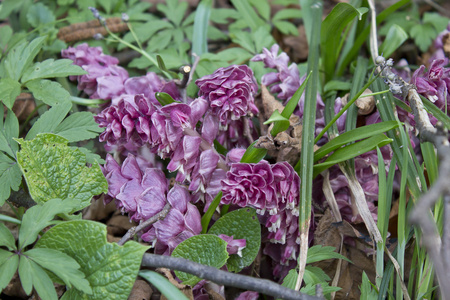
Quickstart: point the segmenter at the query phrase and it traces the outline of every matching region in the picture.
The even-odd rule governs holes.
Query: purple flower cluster
[[[250,113],[257,114],[258,110],[254,103],[254,94],[256,94],[258,87],[252,71],[247,65],[233,65],[225,68],[220,68],[210,75],[205,76],[195,81],[199,88],[199,96],[207,100],[211,110],[212,115],[218,116],[220,127],[227,128],[229,122],[234,121],[246,116]]]
[[[290,260],[295,259],[298,249],[298,209],[300,178],[291,165],[286,162],[280,162],[272,165],[265,161],[262,161],[256,164],[238,163],[233,163],[226,175],[226,179],[222,181],[222,188],[223,194],[221,204],[232,204],[242,207],[254,207],[261,216],[260,221],[269,231],[267,238],[271,243],[277,243],[282,245],[280,264],[288,264]]]
[[[431,101],[435,103],[438,108],[443,109],[445,105],[447,99],[449,99],[450,75],[450,69],[443,67],[449,63],[447,57],[442,59],[434,60],[431,64],[428,70],[425,73],[425,66],[423,65],[412,74],[411,83],[415,85],[417,88],[418,93],[426,97]]]
[[[85,43],[79,45],[75,48],[71,47],[61,52],[62,57],[73,60],[75,64],[83,68],[88,74],[79,76],[76,78],[78,82],[78,89],[83,91],[92,98],[111,99],[124,93],[124,82],[129,76],[127,71],[118,65],[118,58],[103,54],[101,47],[90,47]],[[76,79],[72,77],[71,80]]]
[[[129,154],[121,166],[108,154],[106,158],[106,162],[103,168],[103,172],[108,182],[108,192],[105,196],[106,202],[116,199],[116,206],[121,209],[123,213],[128,213],[131,220],[138,221],[144,221],[159,213],[168,202],[172,206],[165,219],[158,221],[151,226],[141,237],[144,241],[152,242],[156,253],[169,255],[176,246],[184,240],[194,235],[198,235],[201,231],[200,213],[196,207],[190,203],[191,197],[187,189],[177,184],[169,190],[168,181],[164,173],[159,169],[154,168],[148,165],[145,161],[137,160],[135,156]]]

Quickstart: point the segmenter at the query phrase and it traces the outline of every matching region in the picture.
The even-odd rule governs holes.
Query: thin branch
[[[192,274],[200,278],[209,280],[221,285],[230,286],[253,291],[272,296],[276,298],[283,299],[314,300],[323,299],[319,297],[307,295],[291,289],[282,286],[266,279],[260,279],[248,276],[228,272],[216,269],[216,268],[193,262],[186,259],[146,253],[143,258],[142,263],[142,267],[153,267],[155,268],[162,267],[185,272]]]
[[[152,224],[165,217],[168,213],[171,207],[169,203],[168,202],[160,212],[137,226],[130,228],[128,231],[117,244],[122,245],[126,242],[134,237],[134,235]]]

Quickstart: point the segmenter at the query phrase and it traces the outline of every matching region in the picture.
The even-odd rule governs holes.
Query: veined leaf
[[[5,77],[7,78],[1,78],[0,81],[0,99],[7,108],[12,109],[12,107],[15,101],[16,97],[20,95],[21,90],[21,86],[19,82],[16,80],[9,78]]]
[[[17,249],[14,236],[12,234],[10,230],[2,223],[0,223],[0,246],[6,246],[10,251],[15,250]]]
[[[7,251],[3,249],[0,249],[0,292],[9,284],[12,278],[16,272],[18,268],[19,264],[19,257],[17,254]]]
[[[255,11],[252,7],[247,0],[231,0],[231,1],[233,5],[248,25],[252,31],[256,31],[257,29],[265,24],[264,20],[263,20],[257,15]]]
[[[8,197],[9,199],[11,189],[17,192],[21,183],[22,175],[18,163],[13,159],[0,151],[0,206],[2,206]]]
[[[70,93],[66,90],[57,82],[44,79],[36,79],[26,83],[26,87],[32,92],[34,97],[42,101],[48,105],[53,106],[59,103],[70,103],[71,98]]]
[[[93,114],[89,112],[78,112],[73,114],[68,117],[61,123],[55,128],[54,133],[65,138],[70,142],[75,142],[95,138],[100,133],[104,131],[104,128],[100,128],[96,122],[94,121]]]
[[[203,234],[190,237],[179,244],[172,253],[172,257],[181,257],[205,265],[221,268],[226,262],[229,257],[226,249],[227,243],[217,236],[209,234]],[[178,271],[174,271],[178,278],[182,280],[184,285],[185,284],[193,286],[201,280],[201,279],[193,275]]]
[[[26,69],[20,81],[23,83],[36,79],[51,78],[62,77],[66,77],[70,75],[83,75],[88,73],[79,66],[74,65],[72,60],[68,59],[62,59],[56,60],[52,59],[48,59],[42,62],[38,62]]]
[[[78,149],[71,149],[67,144],[68,141],[64,138],[53,134],[40,134],[30,142],[20,139],[18,141],[21,146],[21,150],[17,154],[18,162],[26,180],[32,198],[38,203],[44,203],[50,199],[57,198],[65,199],[70,198],[79,205],[73,211],[79,210],[89,205],[92,197],[103,192],[107,192],[107,182],[98,164],[94,164],[90,167],[86,167],[86,156]]]
[[[139,270],[143,254],[149,248],[133,241],[127,242],[123,247],[115,243],[108,243],[106,239],[106,225],[96,222],[83,220],[65,222],[57,225],[48,230],[37,243],[35,248],[49,248],[63,252],[76,260],[81,267],[81,271],[84,273],[92,288],[92,295],[88,295],[84,292],[73,289],[68,290],[64,295],[62,299],[90,299],[94,300],[115,299],[126,299],[128,296],[134,283]]]

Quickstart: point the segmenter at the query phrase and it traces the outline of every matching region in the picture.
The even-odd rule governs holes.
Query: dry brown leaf
[[[188,299],[192,300],[194,299],[193,294],[192,287],[179,283],[174,277],[169,269],[165,268],[160,268],[156,269],[156,271],[168,279],[170,283],[171,283],[183,293]],[[164,296],[162,294],[160,300],[164,300],[168,299]]]
[[[130,296],[129,294],[128,300],[150,300],[151,297],[153,293],[153,291],[148,282],[140,279],[136,280],[131,291]]]
[[[120,215],[115,215],[110,218],[106,224],[107,226],[107,232],[112,235],[121,237],[132,227],[137,225],[136,223],[130,222],[128,216],[122,215],[118,214]]]

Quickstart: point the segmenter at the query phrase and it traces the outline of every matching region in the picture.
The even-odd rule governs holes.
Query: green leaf
[[[423,24],[419,24],[415,25],[411,28],[410,33],[411,37],[414,39],[415,43],[419,48],[422,52],[426,52],[430,46],[433,40],[437,35],[437,32],[435,28],[431,24],[427,23]]]
[[[336,150],[332,155],[330,155],[326,161],[322,163],[314,165],[314,173],[313,178],[325,170],[334,165],[338,163],[358,156],[374,149],[377,147],[381,147],[388,144],[392,142],[392,139],[388,138],[383,134],[378,134],[364,140]]]
[[[29,66],[41,49],[45,40],[48,37],[39,37],[30,42],[25,41],[17,45],[12,49],[9,52],[4,62],[5,71],[10,78],[14,80],[18,81],[22,75],[23,71]]]
[[[295,289],[297,279],[298,275],[298,272],[295,267],[294,269],[289,270],[288,274],[287,274],[283,280],[282,285],[283,286],[291,289]]]
[[[322,282],[326,282],[330,280],[330,278],[321,268],[317,267],[310,266],[306,266],[303,281],[304,279],[305,284],[318,284]]]
[[[202,229],[202,233],[206,233],[211,219],[220,203],[222,195],[224,194],[220,190],[213,200],[208,208],[208,209],[201,219]]]
[[[345,132],[330,141],[317,150],[314,154],[314,162],[316,162],[322,158],[329,153],[341,147],[342,146],[352,142],[370,137],[380,133],[386,132],[393,129],[397,128],[401,123],[394,121],[386,121],[388,122],[383,122],[360,127],[347,132]]]
[[[55,21],[55,17],[52,12],[48,7],[41,3],[37,3],[33,5],[32,5],[30,9],[28,9],[27,17],[27,21],[34,27],[38,27],[40,25],[48,23],[53,22]]]
[[[330,91],[343,90],[350,90],[352,86],[350,82],[347,81],[331,80],[327,82],[327,83],[324,87],[324,93],[326,93]]]
[[[429,23],[433,25],[437,32],[440,32],[446,29],[450,20],[449,18],[440,15],[440,14],[433,12],[425,12],[423,15],[423,23]]]
[[[155,95],[155,97],[162,106],[163,106],[179,101],[175,101],[169,94],[162,92],[156,92]]]
[[[75,289],[71,289],[64,295],[63,299],[90,299],[94,300],[115,299],[127,299],[137,275],[139,271],[141,260],[144,252],[149,248],[133,241],[127,242],[124,246],[120,246],[115,243],[107,243],[106,236],[106,225],[96,222],[84,220],[77,220],[62,223],[55,226],[48,230],[37,243],[35,248],[48,248],[60,251],[75,259],[81,267],[81,271],[84,273],[92,288],[92,295],[88,295]]]
[[[205,265],[220,268],[226,263],[229,257],[226,250],[227,244],[225,241],[214,235],[208,234],[203,234],[201,235],[193,236],[182,242],[175,248],[172,254],[173,257],[181,257]],[[193,286],[201,280],[201,279],[193,275],[178,271],[174,271],[179,279],[183,281],[183,284]]]
[[[267,149],[259,148],[255,148],[254,145],[255,145],[257,141],[255,141],[247,148],[240,162],[245,163],[257,163],[263,159],[267,153]]]
[[[378,52],[383,53],[384,58],[385,57],[390,57],[393,52],[405,42],[408,38],[408,34],[399,26],[395,24],[393,25],[392,25],[388,32],[384,41],[380,47]]]
[[[72,60],[68,59],[62,59],[56,60],[52,59],[48,59],[42,62],[38,62],[26,69],[20,81],[23,83],[36,79],[47,78],[66,77],[70,75],[83,75],[88,73],[80,67],[76,65],[74,65]]]
[[[0,58],[2,57],[3,53],[2,53],[6,48],[10,39],[11,39],[13,32],[12,28],[8,25],[3,25],[5,26],[0,27]]]
[[[12,234],[8,228],[2,223],[0,223],[0,247],[2,246],[6,246],[10,251],[15,250],[17,249],[14,236]]]
[[[41,267],[50,271],[60,278],[66,285],[69,289],[73,285],[75,288],[88,294],[92,294],[92,291],[88,281],[85,278],[85,274],[79,270],[80,266],[73,258],[62,252],[53,249],[35,248],[24,253],[24,255],[40,265]]]
[[[322,292],[324,296],[340,290],[342,289],[339,287],[329,286],[328,283],[324,282],[320,284],[321,286]],[[301,287],[300,292],[306,294],[313,296],[317,295],[316,294],[316,284],[307,284],[302,289]],[[328,299],[326,296],[325,299]],[[361,298],[359,299],[363,299],[365,298]]]
[[[450,128],[450,117],[440,109],[433,103],[428,99],[420,95],[420,97],[427,111],[429,112],[440,121],[443,123],[446,128]]]
[[[52,133],[65,117],[72,107],[72,102],[61,102],[63,103],[58,103],[54,105],[51,109],[46,112],[34,123],[32,127],[28,132],[25,139],[28,140],[35,138],[38,134],[43,133]]]
[[[267,22],[270,18],[270,14],[271,8],[269,3],[268,0],[248,0],[251,5],[256,9],[260,16],[262,16]]]
[[[19,231],[19,249],[22,249],[27,246],[35,242],[40,231],[51,224],[51,222],[56,214],[66,213],[70,212],[76,204],[70,201],[63,201],[60,199],[52,199],[41,205],[36,205],[28,209],[25,213],[22,220],[22,224]]]
[[[361,18],[362,15],[369,10],[365,7],[357,9],[348,3],[338,3],[328,15],[322,23],[320,39],[322,59],[325,71],[326,82],[332,79],[335,71],[337,58],[339,54],[335,52],[339,47],[340,40],[342,39],[341,35],[344,28],[346,26],[356,17]]]
[[[261,228],[255,210],[250,208],[244,208],[227,213],[217,220],[207,233],[212,234],[224,234],[228,236],[231,236],[235,239],[246,239],[246,246],[242,251],[242,257],[236,254],[231,255],[227,262],[227,267],[230,272],[239,272],[244,268],[252,264],[257,255],[258,254],[261,242]]]
[[[16,97],[20,95],[21,90],[21,86],[19,82],[10,78],[1,78],[0,81],[0,99],[7,108],[11,109],[16,99]]]
[[[311,77],[312,72],[310,72],[307,77],[288,102],[285,107],[281,113],[282,116],[288,120],[291,116],[294,111],[297,107],[300,99],[305,89],[310,77]],[[287,129],[289,127],[286,127],[286,123],[282,121],[280,123],[280,121],[275,123],[273,129],[272,127],[271,134],[272,136],[276,136],[278,133],[283,131]]]
[[[3,249],[0,249],[0,293],[10,282],[12,278],[16,272],[19,265],[19,257],[17,254],[7,251]]]
[[[378,295],[376,291],[377,290],[372,289],[372,285],[366,273],[363,270],[362,279],[362,283],[360,287],[361,293],[361,299],[373,300],[378,299]]]
[[[6,118],[4,124],[0,121],[0,151],[3,151],[11,157],[11,158],[15,157],[15,154],[18,149],[18,143],[12,139],[18,137],[19,133],[19,123],[17,118],[12,110],[8,109],[6,114]],[[3,116],[3,110],[0,110],[0,112]]]
[[[316,246],[313,246],[308,249],[307,260],[307,264],[320,261],[334,258],[338,259],[342,259],[347,261],[351,263],[349,259],[342,255],[336,252],[334,247],[330,246],[314,245]]]
[[[58,299],[57,294],[52,281],[47,273],[37,264],[29,259],[29,267],[28,271],[32,280],[32,284],[37,292],[41,299],[56,300]],[[23,257],[23,258],[28,260],[27,258]]]
[[[212,0],[202,0],[199,4],[196,10],[195,15],[194,27],[192,41],[192,53],[200,57],[204,53],[208,52],[207,43],[207,38],[208,26],[211,13]]]
[[[272,114],[269,119],[264,122],[263,124],[266,125],[276,122],[277,122],[279,132],[284,131],[289,128],[290,123],[288,118],[282,116],[278,110],[275,110]]]
[[[301,10],[299,9],[282,9],[276,13],[272,19],[273,22],[276,21],[288,19],[299,19],[302,17]]]
[[[89,205],[92,197],[99,194],[107,191],[107,182],[98,164],[94,164],[90,167],[86,167],[86,156],[78,149],[72,149],[67,146],[67,139],[53,134],[40,134],[30,142],[20,139],[18,141],[21,146],[21,150],[17,154],[17,159],[25,178],[32,197],[37,203],[42,203],[54,198],[60,198],[62,199],[71,198],[79,204],[73,211],[79,210]]]
[[[297,27],[290,22],[286,21],[274,21],[273,23],[276,28],[282,33],[286,35],[291,35],[298,36],[299,34]]]
[[[94,121],[93,114],[89,112],[78,112],[73,114],[68,117],[61,123],[55,128],[54,133],[65,138],[70,142],[76,142],[84,140],[91,139],[97,137],[99,133],[103,132],[104,128],[100,128],[96,122]]]
[[[0,206],[2,206],[6,200],[10,195],[10,190],[18,191],[21,181],[22,177],[22,173],[16,161],[10,157],[1,152],[0,153]]]
[[[3,221],[12,223],[20,225],[21,224],[21,220],[16,219],[16,218],[1,214],[0,215],[0,221]]]
[[[163,276],[153,271],[147,270],[143,270],[139,272],[139,276],[145,279],[154,286],[169,300],[187,300],[188,298],[177,288],[167,279]]]
[[[68,102],[70,101],[70,93],[61,86],[58,82],[42,79],[38,79],[36,80],[30,81],[26,83],[26,87],[32,92],[34,97],[42,101],[48,105],[53,106],[59,103]]]
[[[245,21],[252,31],[255,31],[266,23],[263,20],[257,15],[255,11],[250,4],[248,0],[231,0],[232,3],[241,16],[241,18]]]

